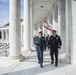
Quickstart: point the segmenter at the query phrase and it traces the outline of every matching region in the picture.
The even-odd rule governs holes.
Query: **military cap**
[[[44,33],[41,31],[39,31],[39,33]]]
[[[52,30],[54,32],[58,32],[56,30]]]

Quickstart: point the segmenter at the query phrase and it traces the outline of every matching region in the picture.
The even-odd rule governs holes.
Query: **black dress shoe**
[[[43,68],[43,66],[41,66],[39,67]]]
[[[55,68],[56,67],[59,65],[55,64]]]
[[[53,64],[53,61],[50,63]]]

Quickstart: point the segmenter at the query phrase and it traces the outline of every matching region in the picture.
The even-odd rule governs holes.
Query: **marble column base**
[[[6,57],[10,60],[15,60],[19,62],[25,59],[25,56],[21,56],[23,55],[19,56],[12,56]]]
[[[71,64],[71,59],[66,53],[65,60],[68,64]]]
[[[76,57],[75,59],[71,59],[71,64],[76,64]]]
[[[23,51],[31,51],[31,47],[30,49],[27,49],[23,48]]]

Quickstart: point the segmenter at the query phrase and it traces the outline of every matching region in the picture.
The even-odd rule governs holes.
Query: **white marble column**
[[[30,0],[24,0],[24,50],[30,50]]]
[[[50,22],[52,26],[52,30],[53,28],[53,14],[51,12],[51,21]]]
[[[61,52],[65,52],[66,50],[66,28],[65,15],[65,0],[58,0],[58,32],[61,37],[62,41],[62,47]]]
[[[4,40],[4,30],[2,30],[2,40]]]
[[[40,22],[40,30],[43,31],[42,28],[42,22]]]
[[[70,9],[70,14],[73,14],[69,16],[71,17],[70,23],[72,21],[71,25],[69,26],[71,26],[70,29],[71,30],[70,34],[72,39],[70,39],[71,41],[71,63],[76,64],[76,0],[70,0],[69,2],[70,6],[69,11]]]
[[[53,24],[53,16],[51,12],[51,21],[50,22],[52,26]]]
[[[23,23],[21,26],[21,45],[23,45]]]
[[[34,44],[33,41],[33,9],[32,0],[31,0],[30,4],[31,2],[30,11],[30,44],[32,51],[33,49]]]
[[[56,5],[55,16],[56,28],[57,32],[58,30],[58,5]]]
[[[38,32],[41,31],[42,31],[42,24],[40,22],[38,25]]]
[[[9,15],[10,16],[9,19],[10,17],[9,21],[10,19],[9,23],[10,21],[9,34],[10,48],[10,53],[9,57],[14,58],[21,58],[22,54],[21,56],[21,26],[20,22],[21,24],[20,19],[20,0],[10,0],[10,4],[9,8],[10,6]]]
[[[41,31],[40,24],[36,24],[38,25],[38,32]]]
[[[50,14],[47,18],[47,21],[50,26],[51,23],[51,18]],[[52,32],[48,30],[48,34],[50,35],[51,33]],[[49,28],[50,28],[50,27],[49,26]]]
[[[37,35],[37,31],[35,27],[33,29],[33,36]],[[34,25],[33,24],[33,26],[34,26]]]
[[[55,19],[55,4],[53,7],[53,30],[56,30],[56,25],[55,22],[56,24]]]
[[[42,24],[43,30],[43,35],[46,34],[47,35],[48,34],[48,30],[43,26],[47,26],[45,22],[43,20]],[[46,18],[45,21],[47,21]]]
[[[21,26],[21,46],[22,44],[22,24]]]
[[[45,33],[44,30],[44,22],[42,20],[42,25],[43,35]]]
[[[6,39],[5,32],[5,28],[4,31],[4,41]]]
[[[24,34],[23,26],[24,26],[22,22],[21,29],[21,44],[23,47],[23,35],[24,37],[23,32]]]
[[[54,5],[53,14],[53,29],[57,31],[58,31],[58,5]]]
[[[7,40],[7,30],[5,28],[4,32],[5,30],[5,40]]]
[[[5,33],[5,39],[7,42],[8,38],[8,30],[6,28]]]
[[[7,39],[9,42],[9,29],[7,29]]]
[[[71,26],[71,22],[70,13],[71,12],[70,9],[71,5],[70,0],[66,0],[65,4],[66,2],[66,59],[67,63],[71,63],[71,37],[70,32],[71,34],[71,28],[70,30]]]
[[[36,36],[38,35],[38,26],[37,25],[33,25],[33,36],[37,35]]]

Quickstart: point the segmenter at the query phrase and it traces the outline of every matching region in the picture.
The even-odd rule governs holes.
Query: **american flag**
[[[47,23],[48,22],[44,20],[45,26],[44,24],[44,28],[45,28],[50,31],[52,31],[53,27]]]

